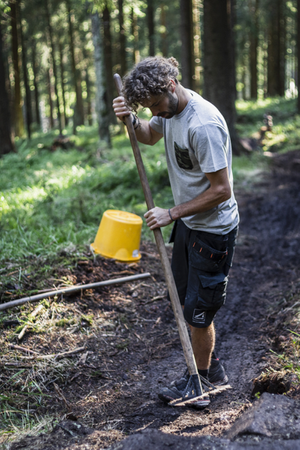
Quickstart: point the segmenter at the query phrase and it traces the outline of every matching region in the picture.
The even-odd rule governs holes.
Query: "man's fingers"
[[[131,113],[131,112],[126,104],[124,97],[121,96],[116,98],[113,101],[113,107],[115,115],[119,118],[130,115]]]

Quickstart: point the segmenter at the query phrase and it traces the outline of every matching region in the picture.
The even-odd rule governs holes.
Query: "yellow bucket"
[[[96,253],[106,257],[115,259],[121,261],[138,261],[141,257],[139,252],[142,224],[142,219],[138,216],[134,214],[122,211],[114,210],[107,210],[103,214],[98,231],[96,235],[95,241],[91,246],[92,250]]]

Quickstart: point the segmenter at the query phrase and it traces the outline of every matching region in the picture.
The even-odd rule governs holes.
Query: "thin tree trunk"
[[[280,70],[279,95],[283,97],[285,94],[285,80],[286,58],[286,17],[285,4],[287,3],[281,0],[279,6],[280,9],[279,14],[279,35],[280,33],[279,40],[280,38],[279,45],[279,50]]]
[[[68,119],[66,111],[66,99],[65,92],[64,73],[63,54],[63,49],[61,41],[59,41],[59,49],[60,67],[61,83],[62,95],[63,107],[64,125],[67,126],[68,124]]]
[[[163,57],[167,57],[168,51],[167,32],[166,10],[164,3],[161,3],[160,7],[161,11],[160,21],[162,29],[161,36],[161,48]]]
[[[50,115],[49,120],[51,130],[52,129],[54,128],[53,109],[52,92],[51,77],[51,73],[52,71],[50,67],[47,70],[46,68],[47,82],[48,93],[49,105]]]
[[[24,121],[22,111],[22,102],[20,80],[21,80],[20,73],[20,66],[18,49],[19,45],[18,38],[18,29],[17,10],[15,1],[14,0],[10,2],[11,14],[11,21],[12,43],[12,56],[14,72],[14,102],[13,119],[15,135],[21,137],[24,132]]]
[[[284,77],[282,68],[284,63],[282,60],[282,44],[284,40],[284,32],[282,24],[283,17],[282,16],[282,0],[273,0],[269,4],[269,10],[268,43],[268,72],[267,95],[272,96],[284,95],[282,87],[285,84],[281,77]]]
[[[50,13],[49,7],[48,0],[45,0],[45,7],[47,23],[50,41],[51,49],[52,65],[53,69],[54,81],[54,87],[56,99],[57,119],[58,117],[59,131],[61,135],[62,133],[62,126],[60,108],[60,103],[58,89],[58,80],[56,64],[55,56],[55,52],[53,36]]]
[[[38,73],[37,69],[38,65],[37,66],[36,47],[36,43],[35,39],[32,39],[32,45],[31,43],[32,51],[31,55],[32,57],[32,61],[31,59],[33,74],[34,92],[35,106],[35,110],[36,122],[40,128],[41,122],[39,106],[39,98],[38,77]]]
[[[133,65],[137,64],[140,60],[140,57],[138,45],[139,39],[138,30],[137,17],[134,11],[134,8],[131,8],[131,14],[130,12],[131,20],[131,33],[134,38],[133,41],[133,48],[132,61]]]
[[[258,45],[258,27],[259,5],[259,0],[250,0],[249,4],[250,16],[252,19],[252,24],[250,34],[250,99],[257,99],[258,85],[258,78],[257,61],[258,51],[257,53]]]
[[[232,53],[234,49],[232,44],[231,1],[227,0],[222,2],[218,0],[204,0],[204,43],[204,97],[216,106],[224,116],[228,126],[232,142],[233,152],[237,155],[240,151],[239,142],[235,128],[236,118],[235,100],[236,94],[234,83],[234,57]]]
[[[297,58],[298,62],[297,71],[297,86],[298,90],[297,105],[297,110],[299,115],[300,113],[300,0],[297,0]]]
[[[91,126],[93,123],[92,117],[91,98],[91,94],[90,81],[89,77],[88,68],[86,68],[85,77],[86,85],[87,99],[87,116],[88,124]]]
[[[110,12],[108,7],[107,2],[103,10],[103,50],[105,70],[106,91],[107,107],[109,114],[109,119],[110,123],[116,123],[116,119],[112,107],[113,98],[115,97],[115,89],[113,79],[112,49],[111,42],[112,42],[110,22]]]
[[[148,30],[149,50],[149,56],[155,56],[155,40],[154,42],[155,35],[154,14],[154,0],[147,0],[147,20]]]
[[[192,0],[192,5],[193,35],[192,37],[193,39],[194,67],[193,70],[194,74],[193,81],[193,89],[197,92],[201,92],[201,71],[202,67],[201,60],[201,27],[202,29],[200,10],[200,0]]]
[[[22,58],[23,76],[25,91],[26,118],[26,122],[27,134],[29,140],[31,137],[32,113],[31,95],[28,78],[27,65],[27,59],[26,44],[25,46],[23,31],[21,17],[21,9],[19,3],[17,3],[17,7],[18,15],[20,19],[20,40],[22,51]]]
[[[192,1],[192,0],[180,0],[180,14],[181,20],[180,24],[181,32],[181,62],[182,84],[187,88],[194,89],[194,81],[193,79],[195,67],[194,64],[194,53],[193,30]]]
[[[70,44],[71,60],[71,64],[74,81],[74,85],[76,96],[76,102],[74,110],[74,115],[73,126],[74,134],[76,131],[76,126],[84,124],[84,112],[82,95],[81,84],[81,78],[79,70],[76,69],[75,53],[74,46],[74,37],[71,8],[68,0],[66,2],[68,12],[69,32]]]
[[[1,97],[0,106],[0,156],[7,153],[15,151],[11,136],[10,108],[8,95],[7,93],[5,76],[6,72],[4,62],[3,50],[2,41],[2,35],[1,20],[0,22],[0,99]]]
[[[110,135],[109,128],[109,122],[107,109],[105,100],[104,71],[104,67],[102,43],[101,35],[100,18],[98,12],[96,12],[91,15],[92,30],[94,49],[94,55],[96,78],[96,107],[98,126],[98,130],[100,139],[105,141],[110,147],[111,145]]]
[[[120,37],[119,35],[120,49],[120,75],[123,76],[125,75],[127,70],[126,51],[126,38],[124,24],[123,4],[123,0],[118,0],[118,6],[119,12],[118,16],[119,22],[119,26],[120,32],[119,30]]]

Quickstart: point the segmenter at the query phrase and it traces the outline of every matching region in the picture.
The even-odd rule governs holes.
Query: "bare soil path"
[[[50,396],[43,405],[44,413],[60,415],[61,420],[51,432],[36,436],[27,436],[20,441],[5,447],[11,450],[105,449],[133,434],[143,430],[159,430],[168,435],[195,437],[221,437],[255,400],[254,390],[284,393],[298,400],[299,392],[291,377],[266,377],[265,384],[260,380],[252,381],[268,368],[277,366],[269,349],[278,352],[289,339],[285,320],[290,320],[291,307],[300,290],[300,151],[274,158],[273,171],[249,191],[237,191],[241,220],[239,238],[230,279],[226,305],[219,311],[216,318],[217,342],[217,354],[224,363],[232,389],[212,397],[211,405],[203,411],[180,407],[176,408],[166,406],[157,397],[157,391],[185,371],[185,363],[172,310],[167,300],[163,273],[154,244],[142,243],[142,259],[138,264],[124,265],[98,257],[95,261],[84,261],[71,271],[76,282],[90,283],[111,277],[150,271],[151,278],[138,282],[102,288],[63,299],[66,309],[78,310],[87,315],[94,314],[96,328],[83,324],[88,332],[84,334],[75,331],[67,337],[56,332],[48,337],[48,342],[31,332],[24,338],[23,345],[41,352],[60,351],[61,347],[70,349],[82,345],[86,348],[84,355],[79,356],[65,377],[46,386]],[[291,324],[297,330],[297,320]]]

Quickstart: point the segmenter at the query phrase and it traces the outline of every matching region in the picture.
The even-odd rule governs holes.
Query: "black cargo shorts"
[[[174,224],[170,240],[170,242],[174,242],[172,258],[172,269],[181,304],[184,305],[184,316],[187,322],[194,327],[201,328],[207,327],[211,324],[216,313],[225,302],[228,279],[228,274],[232,263],[238,231],[238,226],[226,235],[219,235],[197,230],[190,230],[180,218]]]

